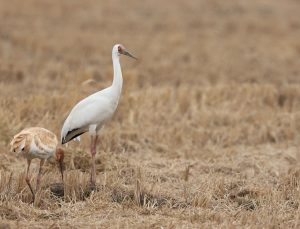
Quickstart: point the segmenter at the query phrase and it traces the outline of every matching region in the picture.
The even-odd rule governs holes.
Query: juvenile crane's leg
[[[45,160],[46,159],[41,159],[40,162],[39,172],[37,178],[36,192],[39,190],[40,186],[41,179],[42,173],[42,168],[44,164]]]
[[[96,150],[98,138],[98,135],[94,136],[96,137],[91,136],[91,154],[92,158],[91,169],[91,175],[90,182],[92,186],[95,186],[96,184],[96,175],[95,160]]]
[[[35,195],[32,187],[30,183],[29,172],[31,162],[32,161],[28,159],[27,162],[27,166],[26,179],[25,177],[26,182],[30,189],[33,197],[32,203],[33,202],[35,201]]]

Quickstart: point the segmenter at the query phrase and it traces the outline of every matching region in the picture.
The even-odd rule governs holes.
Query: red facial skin
[[[118,47],[118,51],[120,54],[124,54],[125,48],[124,46],[120,45]]]

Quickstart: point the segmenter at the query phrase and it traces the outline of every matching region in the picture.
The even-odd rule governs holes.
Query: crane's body
[[[91,180],[91,184],[95,186],[95,161],[96,147],[98,142],[98,138],[99,132],[105,123],[109,121],[112,117],[118,105],[122,89],[123,81],[121,68],[120,61],[120,55],[122,54],[137,59],[125,50],[124,46],[118,44],[113,47],[112,52],[112,56],[114,75],[113,81],[111,86],[93,94],[82,100],[75,105],[66,119],[63,126],[61,133],[61,143],[64,144],[78,137],[84,133],[89,132],[91,139],[91,153],[92,157]]]
[[[53,156],[56,151],[56,149],[58,142],[56,135],[48,130],[43,128],[35,127],[30,127],[32,128],[27,128],[21,131],[21,132],[14,136],[11,142],[11,151],[18,153],[18,155],[26,158],[27,159],[31,160],[35,158],[43,159],[47,159],[52,156]]]
[[[113,85],[103,90],[95,93],[82,100],[74,106],[69,115],[65,121],[61,134],[62,138],[62,145],[88,131],[90,135],[96,135],[101,129],[104,124],[111,119],[117,107],[119,99],[121,92],[117,94],[114,90]]]
[[[35,198],[35,195],[32,187],[30,183],[29,174],[30,165],[32,159],[36,158],[40,159],[40,165],[39,172],[37,178],[37,185],[36,190],[40,189],[39,188],[42,172],[42,168],[46,159],[55,155],[60,164],[61,174],[62,172],[62,168],[63,150],[59,148],[57,148],[58,142],[56,135],[50,131],[46,129],[38,127],[30,127],[32,128],[27,128],[23,130],[19,133],[14,136],[10,144],[11,148],[10,147],[11,152],[17,153],[17,156],[21,156],[27,159],[27,170],[25,179],[32,193],[33,197],[33,202]]]

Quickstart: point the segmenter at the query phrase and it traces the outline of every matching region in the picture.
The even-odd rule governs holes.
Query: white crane
[[[88,132],[91,137],[91,149],[90,147],[92,157],[90,182],[92,186],[95,186],[96,182],[95,157],[97,148],[98,138],[99,133],[104,124],[111,119],[118,105],[119,100],[121,93],[123,81],[121,68],[120,63],[120,55],[122,54],[137,59],[127,51],[124,46],[120,44],[115,44],[112,50],[112,60],[113,64],[114,76],[113,81],[111,86],[95,93],[82,100],[75,105],[66,119],[64,123],[63,127],[61,131],[61,143],[64,144],[86,132]]]
[[[37,178],[36,192],[39,190],[42,172],[42,168],[44,164],[45,160],[52,156],[56,155],[56,160],[59,162],[61,175],[63,180],[63,164],[64,152],[61,148],[57,147],[58,141],[56,135],[50,131],[46,129],[38,127],[30,127],[32,128],[27,128],[23,130],[19,133],[14,136],[10,144],[10,151],[15,153],[19,156],[25,157],[27,160],[27,167],[26,176],[25,180],[29,187],[33,197],[33,203],[35,199],[35,194],[32,187],[30,183],[29,172],[31,160],[35,158],[40,158],[40,163],[39,172]]]

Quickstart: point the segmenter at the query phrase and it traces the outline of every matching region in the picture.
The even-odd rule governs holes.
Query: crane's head
[[[124,46],[120,44],[116,44],[116,46],[115,44],[112,51],[113,55],[121,56],[119,55],[122,55],[120,54],[125,55],[137,60],[137,58],[133,56],[133,55],[128,52]]]
[[[17,154],[17,157],[22,156],[23,156],[27,153],[28,153],[30,147],[28,143],[27,145],[27,134],[23,133],[22,133],[15,135],[13,139],[10,144],[10,151]]]

